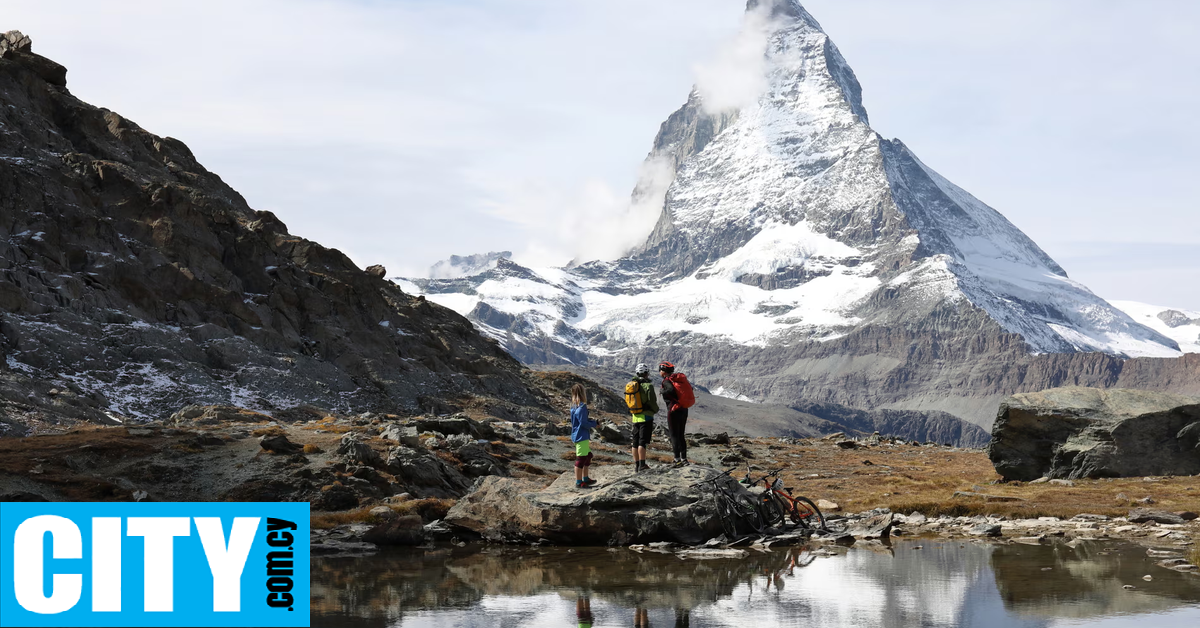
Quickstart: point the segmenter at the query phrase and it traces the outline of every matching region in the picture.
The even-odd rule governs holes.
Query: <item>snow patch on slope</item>
[[[1132,301],[1108,301],[1114,306],[1120,309],[1135,321],[1173,339],[1177,342],[1184,353],[1200,353],[1200,311],[1186,310],[1153,305]],[[1173,327],[1167,324],[1162,315],[1171,312],[1177,312],[1190,321]],[[1179,318],[1168,314],[1166,318],[1173,319]]]
[[[771,220],[748,242],[739,249],[721,259],[709,269],[702,269],[703,272],[734,281],[746,274],[771,274],[781,268],[801,266],[811,258],[819,256],[834,259],[842,259],[859,255],[859,250],[814,231],[808,222],[802,222],[792,225]]]

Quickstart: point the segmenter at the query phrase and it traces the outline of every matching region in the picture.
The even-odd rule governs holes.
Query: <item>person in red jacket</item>
[[[668,430],[674,456],[674,467],[681,467],[691,464],[687,456],[687,443],[685,435],[685,429],[688,416],[688,408],[680,406],[680,396],[671,378],[676,366],[669,362],[665,361],[659,364],[660,374],[662,378],[661,393],[668,411],[667,416]]]

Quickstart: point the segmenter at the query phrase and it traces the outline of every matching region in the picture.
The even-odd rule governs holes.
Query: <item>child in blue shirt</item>
[[[599,423],[589,418],[586,391],[581,384],[575,384],[571,390],[572,404],[570,412],[572,439],[575,445],[575,476],[577,488],[589,488],[595,484],[596,480],[591,479],[587,473],[593,456],[590,449],[590,430]]]

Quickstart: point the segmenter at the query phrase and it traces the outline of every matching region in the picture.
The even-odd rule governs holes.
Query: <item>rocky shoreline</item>
[[[1200,522],[1193,513],[1172,513],[1139,509],[1126,518],[1084,514],[1065,520],[1053,517],[1030,519],[1008,519],[1001,517],[928,517],[919,513],[901,515],[881,509],[831,518],[829,530],[780,529],[764,535],[749,535],[730,541],[722,535],[697,544],[666,541],[625,545],[625,549],[637,552],[651,551],[674,554],[682,559],[726,558],[744,556],[749,551],[765,551],[775,548],[803,546],[828,554],[856,546],[875,550],[891,548],[896,539],[918,544],[911,548],[919,551],[921,540],[1053,546],[1059,544],[1074,548],[1084,543],[1126,542],[1143,546],[1160,567],[1200,576],[1200,552],[1194,543],[1200,534]],[[314,556],[360,556],[373,554],[381,548],[397,544],[430,548],[446,545],[464,547],[473,544],[514,544],[481,537],[475,531],[438,521],[423,525],[411,520],[399,527],[413,531],[402,544],[378,540],[379,529],[396,529],[394,517],[380,513],[386,519],[381,524],[350,524],[313,532],[311,549]],[[541,539],[520,544],[534,547],[553,544]]]

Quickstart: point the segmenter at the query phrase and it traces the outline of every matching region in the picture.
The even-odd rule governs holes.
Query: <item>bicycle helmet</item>
[[[668,374],[672,374],[675,370],[675,366],[671,363],[667,361],[664,361],[659,364],[659,370]]]
[[[635,369],[635,375],[649,375],[649,368],[647,364],[643,363],[638,363]]]

